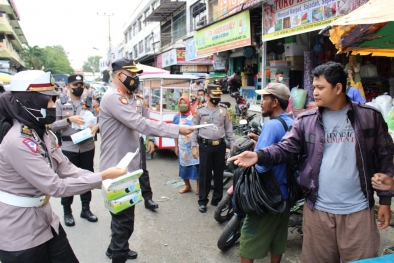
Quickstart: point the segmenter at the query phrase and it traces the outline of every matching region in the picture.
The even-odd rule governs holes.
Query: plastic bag
[[[384,118],[387,116],[391,109],[393,105],[391,96],[387,95],[380,95],[382,96],[378,96],[375,100],[375,103],[378,105],[381,112]]]
[[[295,88],[294,87],[291,93],[291,96],[293,100],[293,108],[296,109],[303,109],[305,106],[306,99],[307,95],[307,91],[303,89]]]

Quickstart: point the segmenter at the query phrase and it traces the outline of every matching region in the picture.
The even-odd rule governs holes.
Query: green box
[[[116,214],[133,206],[138,203],[142,201],[141,189],[131,194],[115,200],[110,201],[104,200],[104,204],[107,209],[114,214]]]
[[[296,37],[294,36],[290,37],[286,37],[285,40],[285,44],[296,43]]]
[[[118,185],[116,188],[118,189],[112,189],[108,191],[107,192],[103,186],[102,188],[102,194],[105,200],[110,201],[121,198],[125,196],[129,195],[139,190],[140,190],[140,186],[139,179],[133,179],[135,180],[128,181],[125,183],[123,188],[119,189],[118,188],[122,185]]]

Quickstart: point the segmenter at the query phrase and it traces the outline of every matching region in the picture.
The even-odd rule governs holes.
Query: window
[[[132,37],[132,27],[130,27],[128,32],[129,34],[129,41]]]
[[[139,54],[145,53],[144,52],[144,47],[143,40],[141,40],[138,44],[138,50]]]
[[[136,36],[136,35],[138,31],[137,30],[137,26],[135,22],[132,27],[133,27],[133,31],[132,29],[133,33],[132,36]]]
[[[172,39],[171,32],[171,19],[168,20],[168,21],[161,25],[161,31],[160,38],[162,47],[166,45],[171,43]]]
[[[142,17],[138,19],[137,24],[137,30],[136,28],[137,33],[141,31],[142,27]]]
[[[160,1],[158,0],[153,3],[152,4],[152,8],[153,10],[158,9],[156,8],[160,6]]]
[[[133,52],[134,50],[133,54],[134,52],[134,58],[137,58],[138,54],[137,45],[134,45]]]
[[[190,7],[190,13],[191,11],[190,20],[190,31],[194,31],[203,26],[207,24],[207,19],[206,4],[199,1]]]
[[[174,41],[175,41],[186,35],[187,31],[186,30],[186,10],[184,10],[180,12],[172,18],[173,20],[173,37]]]
[[[149,25],[151,23],[145,20],[149,17],[149,16],[151,13],[151,9],[150,8],[148,9],[144,12],[145,21],[144,19],[145,26]]]
[[[127,37],[128,33],[124,34],[124,40],[126,44],[128,39]]]
[[[152,37],[151,35],[145,38],[145,52],[147,52],[147,53],[151,51],[152,47],[151,49],[152,43]]]

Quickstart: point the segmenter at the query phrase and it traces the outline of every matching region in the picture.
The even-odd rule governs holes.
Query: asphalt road
[[[213,219],[214,207],[208,205],[208,211],[204,214],[198,213],[197,196],[195,193],[178,194],[179,187],[174,189],[171,185],[165,184],[173,180],[179,180],[177,158],[173,152],[169,150],[155,152],[153,160],[148,160],[148,166],[154,195],[153,199],[161,206],[155,212],[145,209],[143,203],[136,204],[135,230],[130,240],[130,248],[138,252],[138,259],[127,262],[146,263],[223,263],[240,262],[238,254],[239,243],[231,249],[224,253],[217,248],[216,244],[225,224],[219,224]],[[81,206],[78,195],[74,199],[73,212],[77,224],[73,227],[66,227],[63,223],[63,211],[58,198],[52,198],[51,202],[54,212],[61,217],[61,221],[65,229],[72,247],[81,263],[108,263],[112,262],[104,255],[110,240],[110,216],[104,205],[100,190],[94,190],[91,211],[99,217],[98,223],[91,223],[79,217]],[[282,263],[293,263],[300,262],[300,255],[302,243],[300,235],[296,233],[289,233],[287,252],[283,256]],[[390,226],[389,229],[381,231],[381,250],[391,243],[394,244],[394,231]],[[96,150],[95,166],[97,170],[99,160],[98,156],[99,152]],[[258,263],[270,261],[266,259],[254,261]]]

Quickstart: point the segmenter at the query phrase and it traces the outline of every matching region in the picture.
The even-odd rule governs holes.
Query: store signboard
[[[267,41],[303,33],[318,30],[323,28],[330,24],[339,17],[347,14],[357,8],[356,0],[275,0],[271,0],[263,5],[263,41]]]
[[[166,52],[162,54],[162,68],[164,68],[172,65],[176,65],[177,63],[177,56],[176,49],[172,49],[172,50]]]
[[[227,51],[226,53],[214,54],[214,63],[213,65],[215,70],[224,70],[226,69],[227,55],[228,57]]]
[[[233,49],[240,47],[251,45],[250,15],[248,10],[218,22],[212,25],[200,30],[196,31],[194,38],[196,39],[196,54],[198,57],[210,55],[214,53],[228,50]]]
[[[262,0],[218,0],[218,3],[212,5],[213,11],[213,17],[214,21],[216,21],[224,18],[229,16],[251,8],[262,3],[264,1]]]
[[[197,58],[196,53],[196,49],[194,37],[190,39],[186,40],[186,53],[185,55],[186,61],[189,61]]]
[[[158,68],[162,68],[163,67],[162,64],[162,54],[161,54],[157,56],[156,61],[156,67]]]

